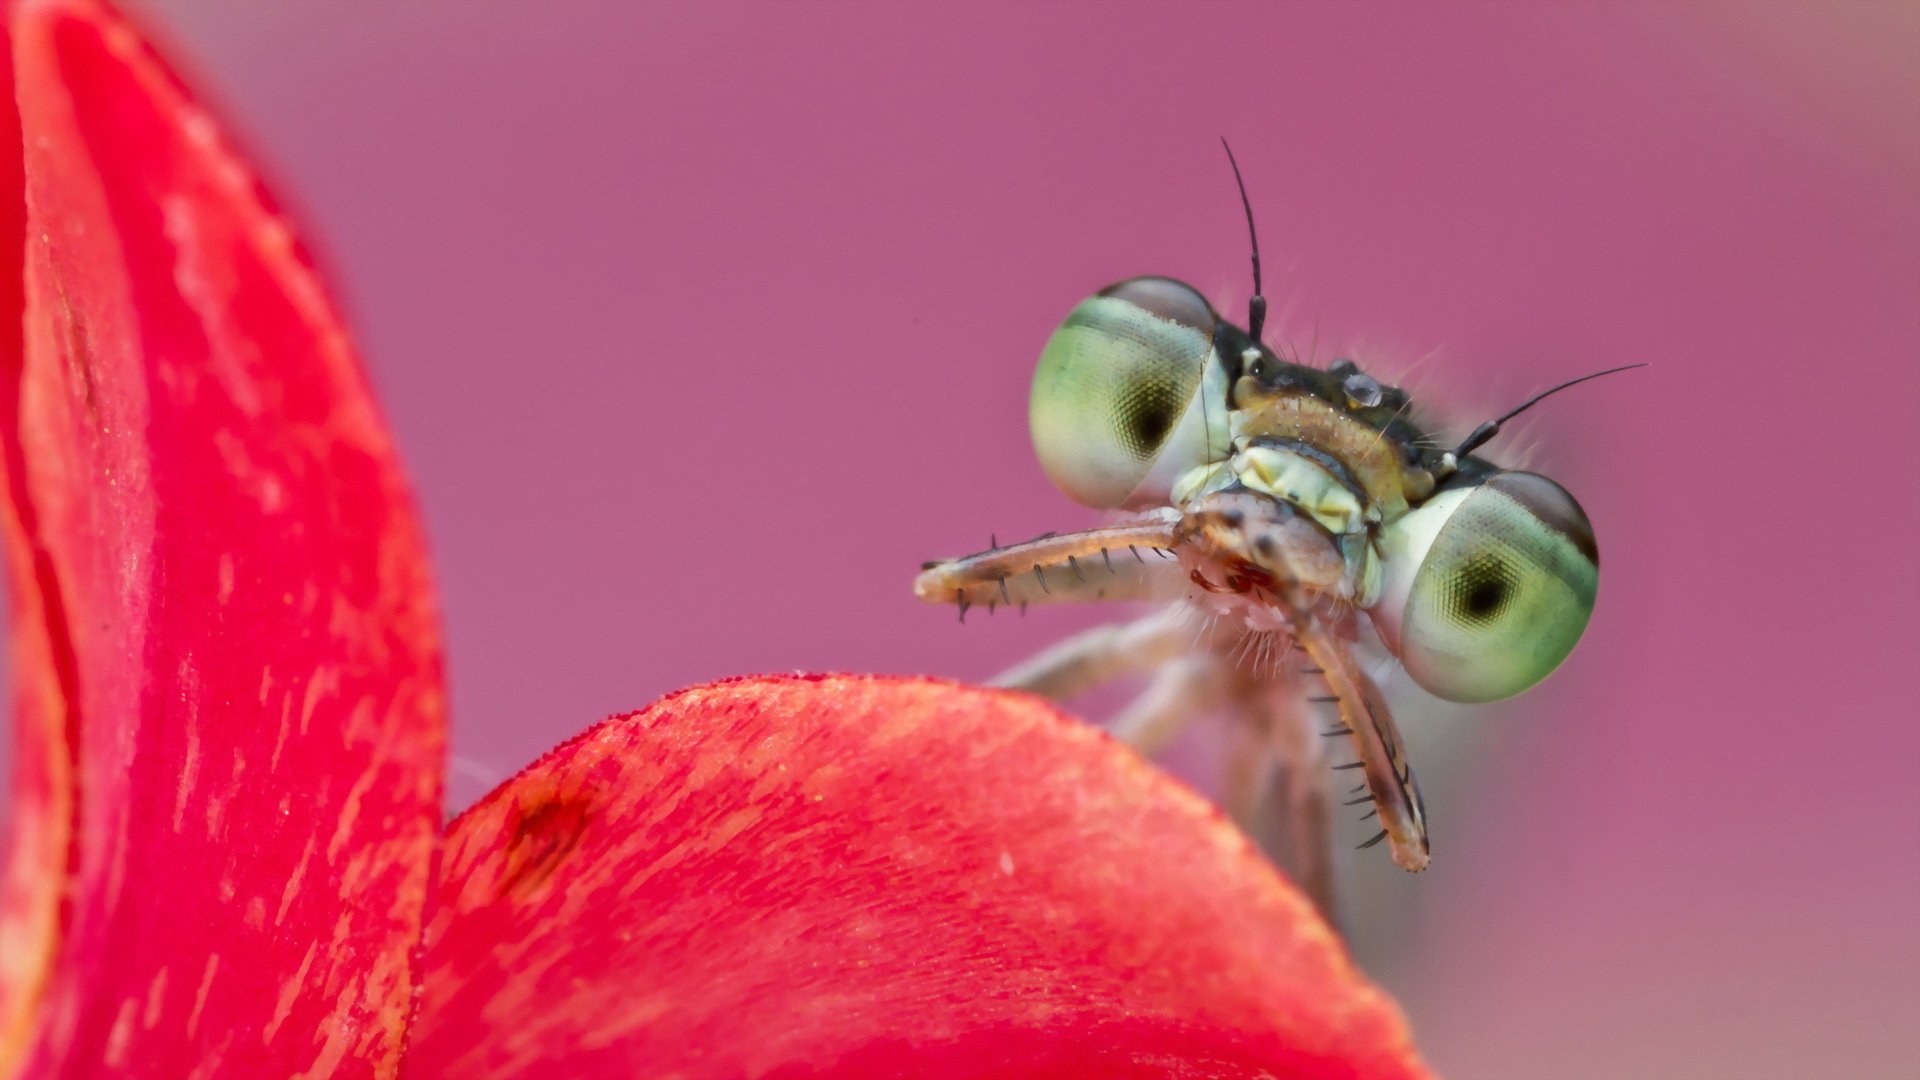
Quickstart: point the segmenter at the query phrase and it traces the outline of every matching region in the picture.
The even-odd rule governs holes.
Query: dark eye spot
[[[1159,380],[1149,380],[1128,391],[1118,404],[1121,441],[1132,455],[1141,460],[1150,459],[1156,454],[1178,417],[1181,404],[1174,388]]]
[[[1504,560],[1493,557],[1482,557],[1469,562],[1456,576],[1449,596],[1451,613],[1457,621],[1474,627],[1483,627],[1498,620],[1511,604],[1515,591],[1514,571]]]
[[[1504,582],[1497,580],[1486,580],[1475,585],[1465,598],[1463,605],[1463,613],[1477,621],[1488,619],[1502,607],[1507,597],[1507,587]]]

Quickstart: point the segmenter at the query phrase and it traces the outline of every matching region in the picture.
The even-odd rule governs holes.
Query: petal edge
[[[56,851],[16,835],[0,919],[0,941],[32,944],[31,961],[0,971],[0,1062],[32,1075],[225,1072],[252,1075],[397,1070],[414,979],[412,961],[439,806],[442,717],[439,647],[420,532],[392,450],[335,313],[288,227],[204,112],[122,17],[90,0],[37,0],[6,12],[25,189],[24,337],[0,350],[7,493],[26,706],[20,725],[24,792],[38,800],[16,824],[60,832]]]
[[[1211,807],[1099,733],[1031,697],[920,679],[826,676],[746,679],[691,689],[587,731],[508,782],[449,826],[428,927],[423,999],[409,1064],[429,1075],[764,1075],[865,1074],[873,1069],[913,1075],[1037,1075],[1070,1065],[1128,1074],[1339,1076],[1424,1076],[1396,1008],[1358,975],[1328,928]]]

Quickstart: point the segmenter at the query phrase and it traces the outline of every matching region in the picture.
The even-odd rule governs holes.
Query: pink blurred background
[[[982,678],[1057,636],[1116,613],[1050,611],[959,626],[906,589],[919,560],[1094,519],[1045,484],[1026,444],[1025,391],[1039,345],[1072,303],[1115,278],[1154,271],[1188,278],[1237,314],[1247,293],[1245,237],[1218,135],[1234,139],[1263,228],[1280,336],[1396,375],[1423,357],[1414,384],[1457,433],[1553,381],[1617,362],[1655,364],[1556,399],[1498,443],[1578,492],[1600,529],[1606,573],[1594,626],[1563,672],[1523,699],[1474,711],[1395,694],[1430,788],[1435,867],[1417,878],[1363,856],[1352,865],[1356,955],[1404,1005],[1432,1062],[1461,1078],[1895,1077],[1920,1069],[1920,739],[1915,406],[1920,374],[1920,5],[941,6],[175,0],[143,9],[265,160],[328,259],[419,487],[439,562],[452,661],[456,805],[592,721],[693,681],[770,668],[904,671]]]

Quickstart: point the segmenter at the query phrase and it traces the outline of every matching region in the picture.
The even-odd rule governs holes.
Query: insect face
[[[1371,644],[1356,632],[1362,611],[1416,683],[1444,699],[1477,703],[1515,695],[1546,678],[1573,650],[1593,613],[1598,561],[1592,525],[1571,494],[1542,475],[1501,469],[1472,454],[1512,419],[1551,393],[1610,371],[1566,382],[1479,426],[1449,451],[1418,425],[1407,394],[1343,359],[1324,369],[1284,360],[1259,340],[1264,316],[1257,238],[1253,244],[1254,290],[1245,331],[1224,319],[1189,285],[1164,277],[1132,277],[1075,306],[1041,352],[1028,406],[1039,464],[1056,485],[1084,506],[1137,511],[1125,520],[1076,533],[1056,534],[925,565],[914,586],[918,597],[960,609],[1091,600],[1174,600],[1176,614],[1087,632],[995,680],[1064,700],[1129,670],[1161,670],[1154,684],[1113,723],[1116,732],[1151,750],[1192,713],[1219,703],[1243,715],[1262,753],[1282,760],[1235,769],[1223,798],[1237,819],[1256,833],[1260,794],[1231,779],[1260,776],[1268,763],[1296,776],[1364,768],[1363,783],[1342,798],[1328,786],[1308,783],[1292,797],[1292,870],[1326,903],[1329,871],[1321,835],[1332,802],[1372,802],[1380,831],[1361,847],[1386,842],[1397,865],[1424,869],[1430,856],[1425,813],[1406,747],[1358,652]],[[1336,706],[1336,726],[1300,713],[1311,702]],[[1337,737],[1357,760],[1335,764],[1322,758],[1339,744],[1316,736]]]

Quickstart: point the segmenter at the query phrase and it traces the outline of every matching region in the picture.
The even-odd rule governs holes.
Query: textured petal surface
[[[351,350],[309,264],[243,164],[127,23],[92,2],[15,4],[8,18],[11,82],[4,163],[5,251],[26,256],[1,277],[11,307],[0,348],[0,417],[21,697],[16,822],[0,921],[0,1062],[33,1075],[281,1075],[398,1068],[440,791],[443,695],[423,545],[394,457]]]
[[[554,751],[459,818],[448,831],[428,925],[424,994],[409,1067],[429,1076],[1157,1075],[1319,1077],[1423,1076],[1397,1009],[1357,973],[1328,928],[1213,809],[1096,731],[1029,697],[921,680],[832,676],[752,679],[687,690],[637,714],[608,721]]]

